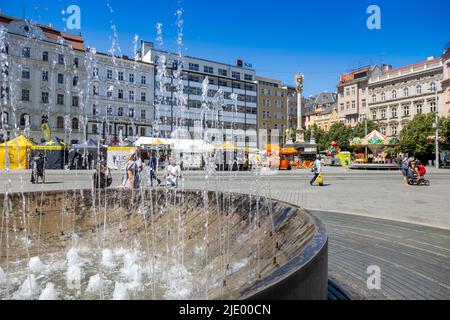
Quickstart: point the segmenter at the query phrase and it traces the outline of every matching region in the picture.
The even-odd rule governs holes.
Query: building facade
[[[2,73],[1,83],[2,107],[3,116],[2,127],[11,136],[13,130],[20,130],[36,143],[40,143],[43,136],[41,129],[42,123],[48,123],[52,133],[69,139],[80,140],[84,134],[81,129],[80,120],[81,110],[87,98],[85,91],[86,70],[84,66],[84,45],[82,37],[59,32],[50,27],[11,17],[0,15],[0,26],[4,31],[4,39],[7,67]]]
[[[95,53],[93,61],[89,70],[89,103],[87,112],[88,118],[88,135],[97,139],[104,139],[109,143],[117,143],[121,138],[133,141],[142,136],[148,136],[152,134],[153,123],[155,118],[154,99],[154,68],[153,64],[133,60],[125,56],[115,57],[101,53]]]
[[[283,137],[287,128],[288,108],[288,88],[282,85],[282,81],[273,79],[261,77],[257,77],[258,85],[258,127],[261,129],[266,129],[270,137],[275,129],[279,137]]]
[[[337,113],[337,97],[336,93],[323,92],[323,93],[311,97],[305,106],[305,125],[307,129],[311,129],[315,125],[321,129],[327,131],[329,130],[332,124],[341,121]]]
[[[443,78],[441,83],[442,93],[441,98],[442,96],[442,102],[440,105],[442,108],[442,112],[441,114],[446,116],[450,116],[450,43],[448,43],[442,56],[443,66]]]
[[[369,81],[369,105],[368,119],[378,122],[382,133],[391,136],[398,135],[405,125],[417,114],[423,113],[436,112],[436,98],[441,92],[441,82],[443,78],[443,64],[440,58],[429,57],[426,61],[395,69],[390,69],[380,74],[372,76]],[[443,108],[440,107],[438,112],[442,114]]]
[[[207,60],[199,58],[186,56],[182,57],[181,77],[176,77],[180,57],[175,53],[155,49],[152,42],[142,42],[138,58],[142,62],[155,64],[156,74],[164,69],[166,76],[160,77],[155,82],[155,119],[158,123],[158,134],[168,137],[176,130],[183,130],[191,135],[203,127],[212,128],[219,128],[224,134],[223,140],[230,140],[231,136],[237,146],[257,147],[257,86],[255,70]],[[183,88],[183,94],[184,104],[180,105],[180,95],[177,89],[180,85],[180,80]],[[221,91],[223,95],[223,101],[219,102],[219,110],[214,110],[214,101],[222,100]],[[206,100],[207,106],[202,102]],[[160,81],[164,81],[161,87]],[[208,79],[207,84],[204,78]]]
[[[341,121],[347,125],[354,126],[360,121],[361,115],[366,115],[368,111],[368,101],[369,97],[368,88],[368,84],[370,77],[381,73],[381,69],[376,66],[368,66],[370,67],[365,67],[340,76],[340,80],[337,85],[338,97],[338,114]]]

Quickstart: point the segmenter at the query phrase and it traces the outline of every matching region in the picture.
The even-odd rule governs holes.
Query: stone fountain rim
[[[252,285],[244,290],[237,299],[242,300],[247,300],[262,293],[266,290],[275,285],[285,281],[310,263],[324,248],[328,242],[328,235],[327,230],[323,222],[312,214],[306,209],[285,201],[269,198],[272,201],[301,212],[306,215],[315,226],[314,234],[312,237],[297,255],[265,277],[257,281]],[[7,193],[10,197],[15,195],[24,196],[28,194],[37,194],[41,193],[52,194],[59,194],[70,191],[74,192],[87,192],[91,193],[93,189],[74,189],[70,190],[59,190],[24,192],[17,192]],[[206,191],[199,189],[178,189],[170,190],[162,188],[148,189],[151,190],[164,190],[170,192],[174,192],[179,191],[187,193],[198,193]],[[259,197],[249,193],[227,192],[208,190],[206,192],[210,193],[227,194],[241,196],[246,196]],[[126,192],[127,193],[136,191],[129,189],[109,188],[105,190]],[[6,194],[4,192],[0,197],[4,199]],[[264,196],[258,196],[264,198]]]

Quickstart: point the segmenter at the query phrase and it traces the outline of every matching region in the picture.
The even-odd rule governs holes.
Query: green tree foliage
[[[441,150],[450,150],[450,116],[443,118],[441,118],[440,123],[440,134],[438,135],[445,137],[445,143],[444,141],[441,145]]]
[[[353,129],[349,126],[348,126],[341,122],[338,122],[333,124],[330,128],[329,132],[327,134],[327,147],[332,141],[336,142],[339,148],[344,151],[349,150],[350,146],[350,141],[353,137]]]
[[[353,134],[352,138],[357,137],[362,138],[366,136],[365,125],[365,121],[361,121],[363,122],[360,122],[355,126],[353,130]],[[367,134],[368,134],[374,130],[379,130],[379,126],[378,125],[375,121],[369,120],[367,120]]]
[[[435,121],[435,113],[430,113],[426,115],[424,114],[419,114],[414,117],[402,130],[400,134],[400,151],[408,153],[418,157],[431,156],[434,152],[434,144],[427,144],[427,138],[435,134],[435,130],[433,128],[433,124]]]

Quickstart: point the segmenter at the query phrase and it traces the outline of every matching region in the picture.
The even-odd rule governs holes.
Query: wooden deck
[[[351,299],[433,299],[446,300],[450,299],[450,231],[446,230],[380,219],[334,213],[314,211],[312,213],[324,222],[329,232],[329,277],[346,292]],[[372,265],[380,266],[381,272],[381,290],[369,290],[367,286],[367,267]]]

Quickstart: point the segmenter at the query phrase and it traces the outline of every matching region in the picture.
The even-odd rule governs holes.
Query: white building
[[[174,75],[177,69],[178,58],[177,54],[154,49],[152,42],[143,42],[138,56],[140,61],[154,64],[156,69],[160,58],[165,56],[166,60],[165,65],[167,69],[169,79],[164,93],[158,93],[158,84],[155,84],[155,116],[159,121],[159,130],[162,136],[167,137],[176,129],[183,129],[192,134],[205,123],[209,128],[216,126],[213,122],[214,115],[210,112],[205,113],[202,120],[202,83],[207,76],[210,84],[207,101],[211,102],[215,94],[222,88],[224,95],[224,106],[219,112],[218,118],[219,126],[223,127],[225,134],[223,138],[228,140],[233,132],[240,130],[245,133],[234,137],[236,146],[257,147],[257,86],[255,70],[188,56],[183,57],[182,76],[183,93],[186,100],[186,109],[177,106],[176,97],[176,79]],[[233,93],[237,94],[237,108],[233,105],[232,97]],[[163,94],[162,100],[156,96]]]
[[[378,122],[382,133],[390,136],[399,134],[402,129],[416,114],[434,112],[436,111],[436,90],[439,96],[441,89],[441,82],[443,78],[443,61],[439,58],[430,57],[425,61],[399,68],[387,70],[381,74],[372,76],[369,80],[368,89],[369,87],[369,110],[367,118]],[[444,109],[440,103],[439,108],[441,114]]]

